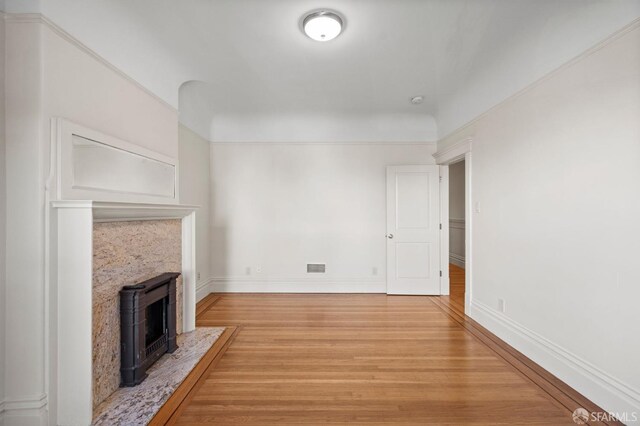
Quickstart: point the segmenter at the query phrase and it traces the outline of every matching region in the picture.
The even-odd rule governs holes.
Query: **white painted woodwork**
[[[50,256],[52,264],[51,285],[52,335],[56,337],[51,348],[54,352],[53,379],[56,390],[55,398],[56,402],[57,423],[65,425],[89,425],[92,419],[92,260],[92,234],[94,221],[182,219],[182,245],[183,311],[183,328],[185,332],[195,329],[195,212],[194,206],[80,201],[53,201],[52,205],[51,220]]]
[[[161,154],[140,146],[88,128],[64,119],[56,119],[57,141],[58,199],[71,199],[75,200],[94,199],[109,201],[150,202],[170,203],[178,201],[177,174],[177,159]]]
[[[440,295],[440,213],[439,166],[388,166],[387,171],[387,294]]]

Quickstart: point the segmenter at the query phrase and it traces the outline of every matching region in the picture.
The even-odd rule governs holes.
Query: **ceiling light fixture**
[[[310,38],[314,40],[323,42],[331,40],[337,37],[342,32],[344,21],[337,13],[326,10],[320,10],[306,14],[302,21],[302,27],[305,34]]]
[[[414,105],[418,105],[422,103],[423,103],[424,99],[423,96],[416,96],[411,98],[411,103]]]

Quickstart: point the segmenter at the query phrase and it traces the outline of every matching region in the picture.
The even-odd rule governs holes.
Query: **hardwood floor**
[[[464,269],[452,264],[449,265],[450,287],[450,296],[449,296],[451,304],[461,312],[464,313],[465,295],[465,271]]]
[[[228,294],[211,297],[198,306],[198,326],[236,326],[237,330],[231,342],[180,405],[168,423],[182,425],[227,424],[318,424],[322,423],[433,424],[519,424],[572,425],[571,411],[579,406],[596,407],[558,380],[555,385],[535,372],[535,366],[527,370],[524,358],[478,325],[460,315],[453,293],[451,298],[376,295]]]

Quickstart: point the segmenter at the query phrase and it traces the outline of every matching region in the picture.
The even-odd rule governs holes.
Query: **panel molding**
[[[640,390],[634,388],[600,369],[577,355],[520,324],[502,313],[475,299],[471,299],[468,315],[483,326],[546,370],[550,372],[601,407],[605,407],[609,411],[617,413],[633,413],[640,414]]]
[[[179,199],[179,172],[177,159],[159,153],[135,144],[94,130],[62,118],[51,118],[52,131],[51,148],[51,172],[50,181],[55,182],[56,188],[55,193],[58,200],[95,200],[117,202],[177,203]],[[76,186],[74,173],[74,137],[79,137],[138,157],[144,158],[173,167],[173,196],[158,195],[152,192],[143,193],[137,192],[132,192],[132,188],[119,190],[110,189],[106,186],[102,187],[94,186],[90,188]],[[144,181],[145,175],[143,174],[139,177]]]
[[[449,219],[449,223],[451,228],[464,230],[465,228],[465,219]]]
[[[19,399],[0,401],[0,425],[5,425],[16,424],[28,426],[43,426],[47,424],[47,394],[42,394],[31,397]]]

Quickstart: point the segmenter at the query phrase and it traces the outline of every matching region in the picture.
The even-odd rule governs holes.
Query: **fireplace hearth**
[[[127,387],[139,385],[147,376],[145,371],[165,353],[173,353],[178,347],[176,341],[176,281],[180,273],[165,273],[156,277],[135,285],[123,287],[120,293],[121,335],[121,386]]]

